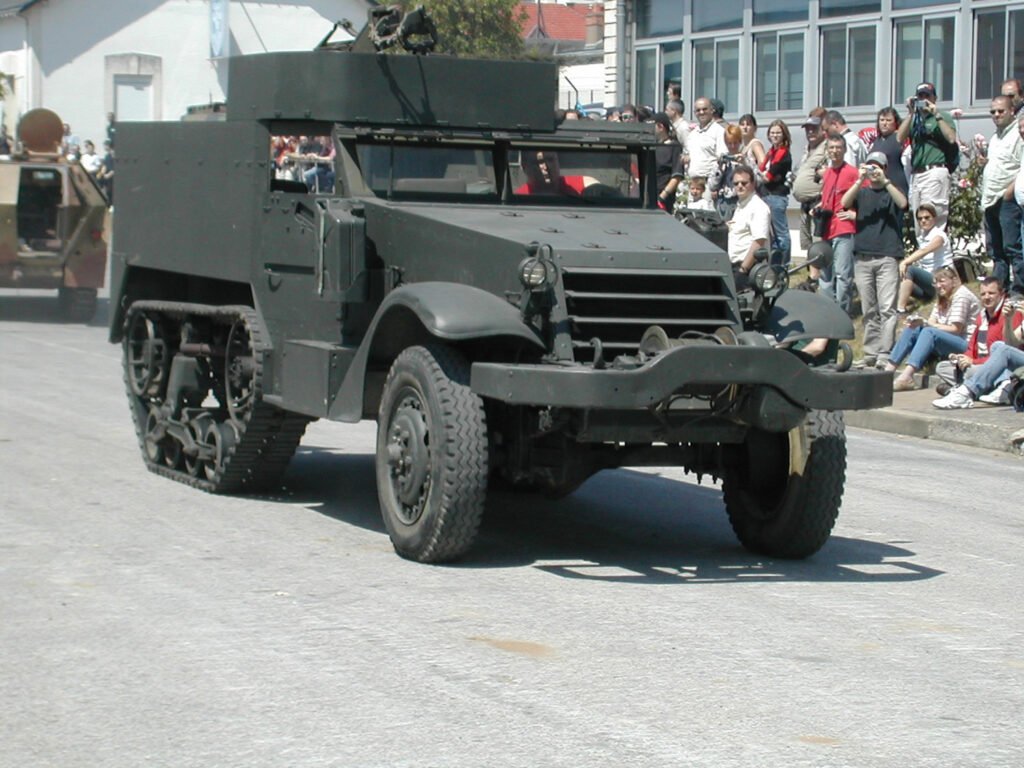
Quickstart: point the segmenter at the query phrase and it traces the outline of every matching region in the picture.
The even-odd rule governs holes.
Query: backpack
[[[945,166],[950,174],[956,173],[960,166],[960,149],[959,140],[947,144],[943,149],[945,155]]]
[[[1024,365],[1013,371],[1011,378],[1010,403],[1016,412],[1024,412]]]

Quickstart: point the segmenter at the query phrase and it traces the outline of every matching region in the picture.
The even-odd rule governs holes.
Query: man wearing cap
[[[822,107],[816,107],[803,124],[807,145],[804,155],[795,172],[791,190],[794,197],[801,206],[801,219],[800,236],[801,248],[805,251],[812,245],[812,220],[809,211],[821,200],[822,170],[827,162],[825,154],[825,134],[822,129],[822,117],[825,111]],[[813,272],[812,279],[817,280],[817,273]]]
[[[987,253],[993,264],[993,276],[999,278],[1004,290],[1011,290],[1011,270],[1016,273],[1012,285],[1014,294],[1024,293],[1024,260],[1022,256],[1021,227],[1021,210],[1014,197],[1016,177],[1021,166],[1021,153],[1024,147],[1014,119],[1012,100],[1006,96],[997,96],[991,100],[990,113],[996,129],[990,139],[982,177],[980,205],[983,213]]]
[[[907,208],[907,196],[886,176],[887,158],[883,152],[871,152],[858,170],[858,181],[845,192],[842,199],[843,212],[838,213],[839,217],[855,216],[856,232],[854,239],[854,275],[861,301],[864,323],[863,348],[864,352],[863,363],[868,366],[884,366],[895,341],[896,310],[900,278],[899,263],[903,254],[901,223],[901,211]]]
[[[937,109],[935,85],[924,81],[917,86],[915,96],[907,100],[908,113],[899,126],[897,136],[901,142],[910,139],[912,176],[910,184],[910,209],[916,211],[921,203],[928,202],[935,206],[937,212],[936,225],[944,228],[948,217],[950,185],[950,173],[947,167],[947,152],[956,146],[958,140],[952,117]]]
[[[701,96],[694,104],[694,110],[697,120],[697,126],[690,131],[687,140],[687,147],[689,158],[688,172],[690,177],[698,176],[707,178],[716,170],[719,157],[727,152],[724,136],[725,130],[715,119],[715,114],[710,99]],[[710,200],[710,190],[704,195]]]

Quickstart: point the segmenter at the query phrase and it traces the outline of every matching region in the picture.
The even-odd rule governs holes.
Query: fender
[[[791,290],[782,294],[773,306],[765,323],[764,331],[773,335],[779,343],[818,338],[841,339],[852,339],[854,335],[853,323],[849,316],[830,298],[806,291],[798,290]]]
[[[363,417],[366,376],[370,361],[387,362],[397,356],[405,347],[437,338],[455,342],[494,337],[514,337],[543,350],[544,344],[536,332],[523,322],[518,309],[499,297],[476,287],[446,282],[423,282],[400,286],[388,294],[378,308],[365,336],[354,357],[330,409],[329,419],[355,423]]]

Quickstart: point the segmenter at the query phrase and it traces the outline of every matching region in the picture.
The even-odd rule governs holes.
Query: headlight
[[[554,263],[548,259],[540,256],[534,256],[524,259],[521,263],[519,269],[519,278],[524,288],[533,291],[543,289],[552,285],[556,282],[557,274],[557,269]]]
[[[752,270],[751,281],[755,292],[768,298],[774,298],[782,294],[788,286],[788,273],[784,266],[761,263]]]

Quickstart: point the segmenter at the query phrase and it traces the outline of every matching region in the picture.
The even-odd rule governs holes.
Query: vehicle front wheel
[[[487,429],[483,401],[468,388],[469,366],[460,353],[442,346],[416,347],[405,349],[394,362],[385,383],[379,410],[376,453],[376,473],[382,517],[396,552],[407,559],[433,563],[454,560],[470,548],[476,537],[485,505],[488,471]]]
[[[845,480],[846,456],[845,428],[842,412],[811,411],[803,424],[787,433],[775,434],[752,429],[745,443],[728,450],[723,480],[723,496],[732,528],[745,548],[755,553],[784,558],[805,558],[817,552],[827,541],[839,512]]]

